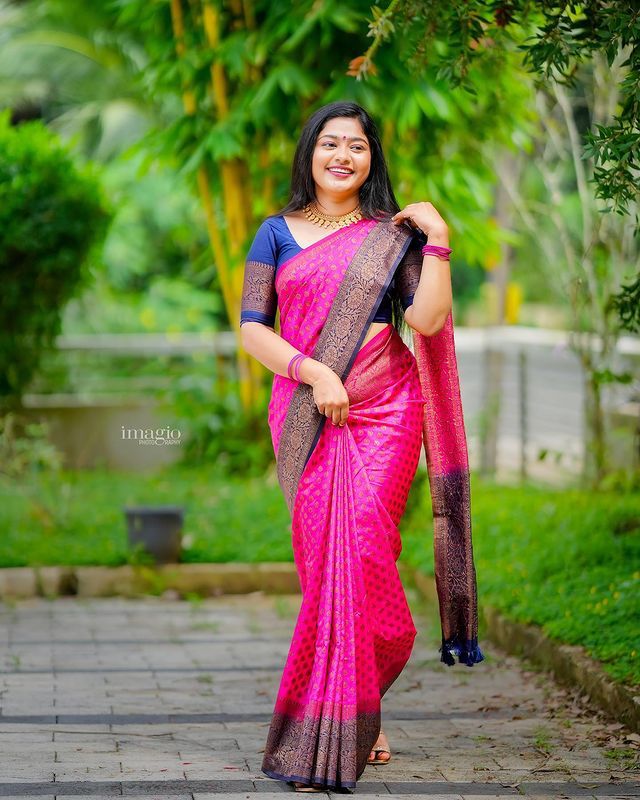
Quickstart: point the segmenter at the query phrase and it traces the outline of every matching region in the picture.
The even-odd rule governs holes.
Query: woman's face
[[[371,160],[371,153],[368,140],[357,118],[336,117],[328,121],[319,133],[314,150],[312,164],[312,173],[316,186],[316,195],[320,200],[323,194],[333,199],[345,199],[352,195],[357,196],[360,188],[369,175]]]

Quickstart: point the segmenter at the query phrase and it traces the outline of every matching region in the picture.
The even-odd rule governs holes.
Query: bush
[[[267,419],[267,408],[268,400],[264,395],[257,407],[248,411],[244,410],[240,398],[240,389],[236,381],[228,381],[222,388],[213,376],[194,373],[176,380],[171,388],[164,396],[164,402],[171,411],[176,425],[184,434],[183,461],[184,465],[216,464],[221,473],[230,476],[257,477],[264,474],[274,461],[273,447]]]
[[[13,129],[10,124],[8,111],[0,115],[0,268],[4,279],[0,302],[0,402],[7,406],[15,406],[35,373],[42,355],[60,331],[61,313],[66,303],[86,285],[89,275],[87,264],[89,253],[105,236],[108,219],[97,180],[84,168],[77,167],[68,153],[41,122],[30,122]]]
[[[22,481],[28,476],[34,476],[37,472],[47,471],[54,474],[62,467],[62,455],[49,440],[49,432],[46,424],[39,422],[30,422],[25,418],[10,411],[0,418],[0,476],[4,476]]]

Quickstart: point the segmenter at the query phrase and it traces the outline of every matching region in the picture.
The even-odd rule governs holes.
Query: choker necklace
[[[346,226],[363,218],[359,203],[355,209],[345,214],[339,215],[329,215],[321,212],[314,200],[303,207],[303,211],[307,219],[321,226],[336,229]]]

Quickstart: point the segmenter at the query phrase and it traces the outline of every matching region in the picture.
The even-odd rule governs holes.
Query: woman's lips
[[[354,172],[342,172],[334,171],[332,168],[328,168],[328,171],[333,175],[338,178],[345,179],[352,176]]]

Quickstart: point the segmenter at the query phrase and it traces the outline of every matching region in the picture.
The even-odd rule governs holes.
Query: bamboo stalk
[[[228,265],[223,241],[215,221],[215,217],[207,173],[204,167],[199,167],[197,177],[198,185],[207,223],[207,230],[217,267],[221,278],[220,283],[224,284],[225,278],[222,273],[228,274]],[[180,59],[185,55],[186,49],[184,38],[184,19],[181,0],[171,0],[171,19],[176,46],[176,53]],[[195,93],[187,87],[183,87],[182,100],[185,112],[189,116],[194,116],[197,109]],[[232,298],[227,287],[227,297]]]
[[[248,30],[256,30],[256,20],[252,0],[244,0],[242,4],[245,22],[245,25]]]
[[[267,214],[273,213],[274,207],[274,185],[273,176],[264,174],[262,188],[262,198],[265,210]],[[259,148],[259,165],[262,170],[266,171],[269,165],[269,152],[268,145],[265,141]]]
[[[228,226],[230,251],[237,256],[240,246],[245,242],[246,232],[241,222],[243,205],[234,160],[227,160],[220,163],[223,189],[224,203]],[[219,119],[225,119],[229,113],[228,88],[223,65],[213,58],[210,69],[211,81],[210,94]],[[213,6],[209,0],[203,0],[203,25],[208,45],[213,52],[219,47],[220,39],[220,18],[218,9]]]
[[[239,248],[244,244],[249,234],[250,218],[252,206],[250,176],[246,161],[236,158],[231,162],[232,188],[232,194],[236,210],[236,237],[231,249],[234,254],[239,254]]]
[[[205,218],[210,242],[215,255],[219,278],[225,304],[230,320],[235,309],[235,295],[227,262],[226,256],[219,257],[218,252],[224,254],[224,244],[216,223],[213,202],[211,194],[209,176],[204,167],[199,167],[197,174],[197,182],[205,213]]]
[[[225,288],[225,303],[230,321],[239,339],[239,321],[243,279],[243,260],[239,257],[249,235],[251,199],[247,194],[249,187],[248,171],[244,162],[237,158],[220,162],[224,206],[228,227],[228,241],[231,264],[225,263],[224,281],[221,273],[221,283]],[[265,369],[259,362],[249,356],[239,342],[237,359],[242,407],[247,409],[257,402],[260,385]],[[223,66],[220,62],[214,59],[210,69],[211,81],[210,94],[219,119],[225,119],[229,113],[228,88]],[[220,11],[208,0],[203,0],[203,26],[208,46],[215,52],[220,42]],[[243,11],[238,3],[231,10],[239,17]],[[242,187],[247,189],[243,196]]]
[[[180,59],[184,56],[186,49],[184,41],[184,20],[182,12],[181,0],[171,0],[171,16],[177,55]],[[182,95],[184,111],[188,115],[194,115],[196,110],[196,105],[195,94],[184,86]]]
[[[223,66],[220,62],[213,60],[210,67],[212,90],[212,99],[216,106],[219,118],[223,119],[228,116],[229,110],[227,87]],[[203,1],[203,24],[208,44],[213,51],[219,46],[219,11],[207,0]]]

